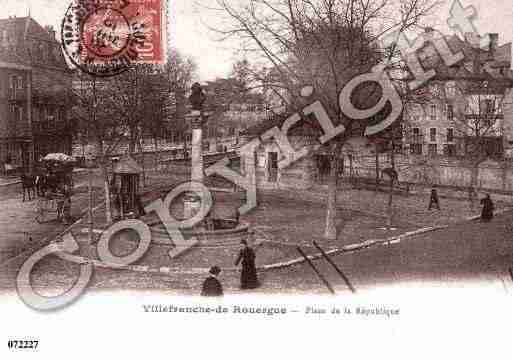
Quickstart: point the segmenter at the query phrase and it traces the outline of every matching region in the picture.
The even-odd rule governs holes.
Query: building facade
[[[513,133],[510,128],[513,117],[512,97],[513,79],[511,68],[511,43],[499,46],[499,34],[490,34],[490,44],[488,48],[480,48],[480,39],[470,35],[464,40],[455,35],[445,38],[453,53],[461,52],[465,55],[462,62],[447,68],[431,44],[418,51],[419,58],[425,69],[436,70],[436,77],[415,93],[412,99],[405,104],[404,123],[405,130],[403,148],[408,154],[430,157],[474,157],[478,160],[483,160],[487,157],[498,159],[512,156],[513,140]]]
[[[55,31],[50,27],[43,27],[30,17],[17,18],[0,19],[0,130],[0,160],[3,165],[2,170],[9,168],[27,170],[44,155],[53,152],[71,153],[72,137],[72,128],[67,115],[71,90],[71,73],[62,54],[60,44],[55,37]]]

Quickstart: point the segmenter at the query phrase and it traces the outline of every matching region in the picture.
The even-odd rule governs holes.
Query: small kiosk
[[[113,177],[111,181],[111,191],[120,215],[121,219],[123,219],[127,216],[133,216],[138,213],[140,209],[139,196],[139,188],[140,176],[143,171],[134,159],[128,156],[122,158],[113,165]]]

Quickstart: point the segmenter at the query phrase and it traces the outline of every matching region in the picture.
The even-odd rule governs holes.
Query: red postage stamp
[[[132,64],[163,64],[166,59],[167,26],[166,13],[166,0],[74,0],[68,9],[62,25],[63,46],[68,56],[73,63],[85,71],[101,76],[112,76],[125,70]]]

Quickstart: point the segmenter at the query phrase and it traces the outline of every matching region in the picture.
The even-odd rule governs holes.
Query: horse
[[[47,189],[47,178],[45,174],[41,173],[37,175],[36,179],[36,183],[35,183],[38,196],[43,197],[45,196]]]
[[[42,174],[38,176],[37,175],[36,184],[37,191],[39,195],[44,197],[45,196],[47,192],[57,192],[57,191],[59,187],[59,179],[57,175],[53,174],[49,173],[51,174]]]
[[[30,202],[31,198],[31,190],[34,198],[36,197],[36,176],[32,174],[23,173],[20,177],[21,182],[22,186],[23,198],[23,203],[25,200],[25,196],[26,192],[28,195],[28,199]]]

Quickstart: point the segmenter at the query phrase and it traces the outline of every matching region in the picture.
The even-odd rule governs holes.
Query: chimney
[[[46,31],[51,35],[52,39],[56,40],[56,32],[53,27],[54,26],[48,25],[46,25],[45,28]]]
[[[487,35],[489,36],[489,50],[492,55],[495,54],[496,49],[497,50],[499,39],[499,34],[497,33],[491,33]]]
[[[425,27],[424,30],[424,34],[425,38],[433,40],[433,39],[435,32],[434,28],[432,27]]]
[[[480,46],[480,36],[477,34],[473,32],[466,32],[465,35],[465,41],[473,47],[475,48],[479,48]]]

